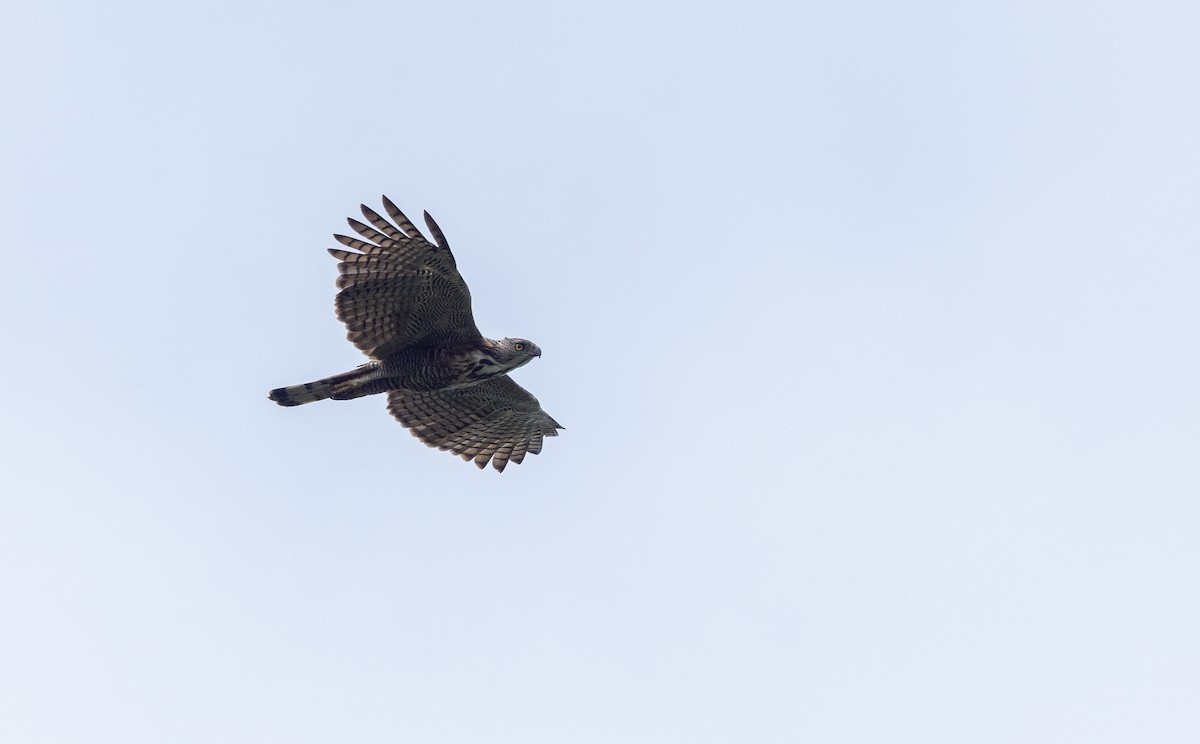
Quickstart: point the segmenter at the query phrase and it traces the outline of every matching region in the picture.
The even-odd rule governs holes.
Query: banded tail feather
[[[279,388],[270,391],[269,398],[282,406],[295,406],[331,398],[337,400],[347,400],[385,391],[387,387],[387,380],[379,377],[379,370],[375,364],[365,364],[354,370],[307,383]]]

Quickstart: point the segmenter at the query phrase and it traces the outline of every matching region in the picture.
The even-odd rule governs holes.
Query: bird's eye
[[[516,343],[514,347],[516,351],[523,351],[525,347],[525,344],[521,343]]]

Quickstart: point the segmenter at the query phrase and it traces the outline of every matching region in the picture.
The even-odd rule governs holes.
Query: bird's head
[[[507,369],[514,369],[527,363],[534,358],[541,356],[541,350],[537,345],[525,339],[515,338],[504,338],[493,345],[493,352],[497,362],[501,364]]]

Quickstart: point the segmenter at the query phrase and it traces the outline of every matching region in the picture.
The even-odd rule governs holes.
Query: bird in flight
[[[562,427],[541,408],[537,399],[511,379],[507,373],[542,355],[537,345],[520,337],[494,340],[483,337],[473,319],[470,291],[460,274],[443,232],[426,211],[424,218],[434,242],[430,242],[385,195],[382,200],[390,221],[363,204],[361,210],[369,225],[352,218],[347,223],[362,239],[337,234],[333,237],[347,249],[328,249],[339,262],[335,311],[348,330],[348,339],[371,359],[354,370],[308,383],[273,389],[268,398],[283,406],[294,406],[325,399],[344,400],[387,392],[389,413],[427,445],[452,452],[484,469],[488,462],[501,473],[509,462],[521,463],[526,454],[539,454],[545,436],[556,436]]]

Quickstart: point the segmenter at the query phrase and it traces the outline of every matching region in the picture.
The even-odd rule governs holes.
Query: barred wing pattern
[[[377,360],[405,347],[421,344],[437,345],[480,341],[482,337],[473,319],[469,289],[459,273],[453,256],[442,232],[427,212],[423,216],[436,243],[430,243],[386,195],[383,202],[391,222],[363,204],[360,209],[370,225],[348,218],[349,226],[365,240],[337,234],[334,238],[351,250],[329,249],[330,254],[339,260],[338,294],[335,300],[336,315],[347,327],[349,340],[364,353]]]
[[[424,392],[395,390],[388,393],[388,411],[426,445],[456,454],[482,468],[490,461],[495,469],[502,472],[508,462],[521,463],[526,454],[540,453],[544,436],[557,436],[557,430],[564,428],[542,410],[536,398],[505,374],[470,387]]]

